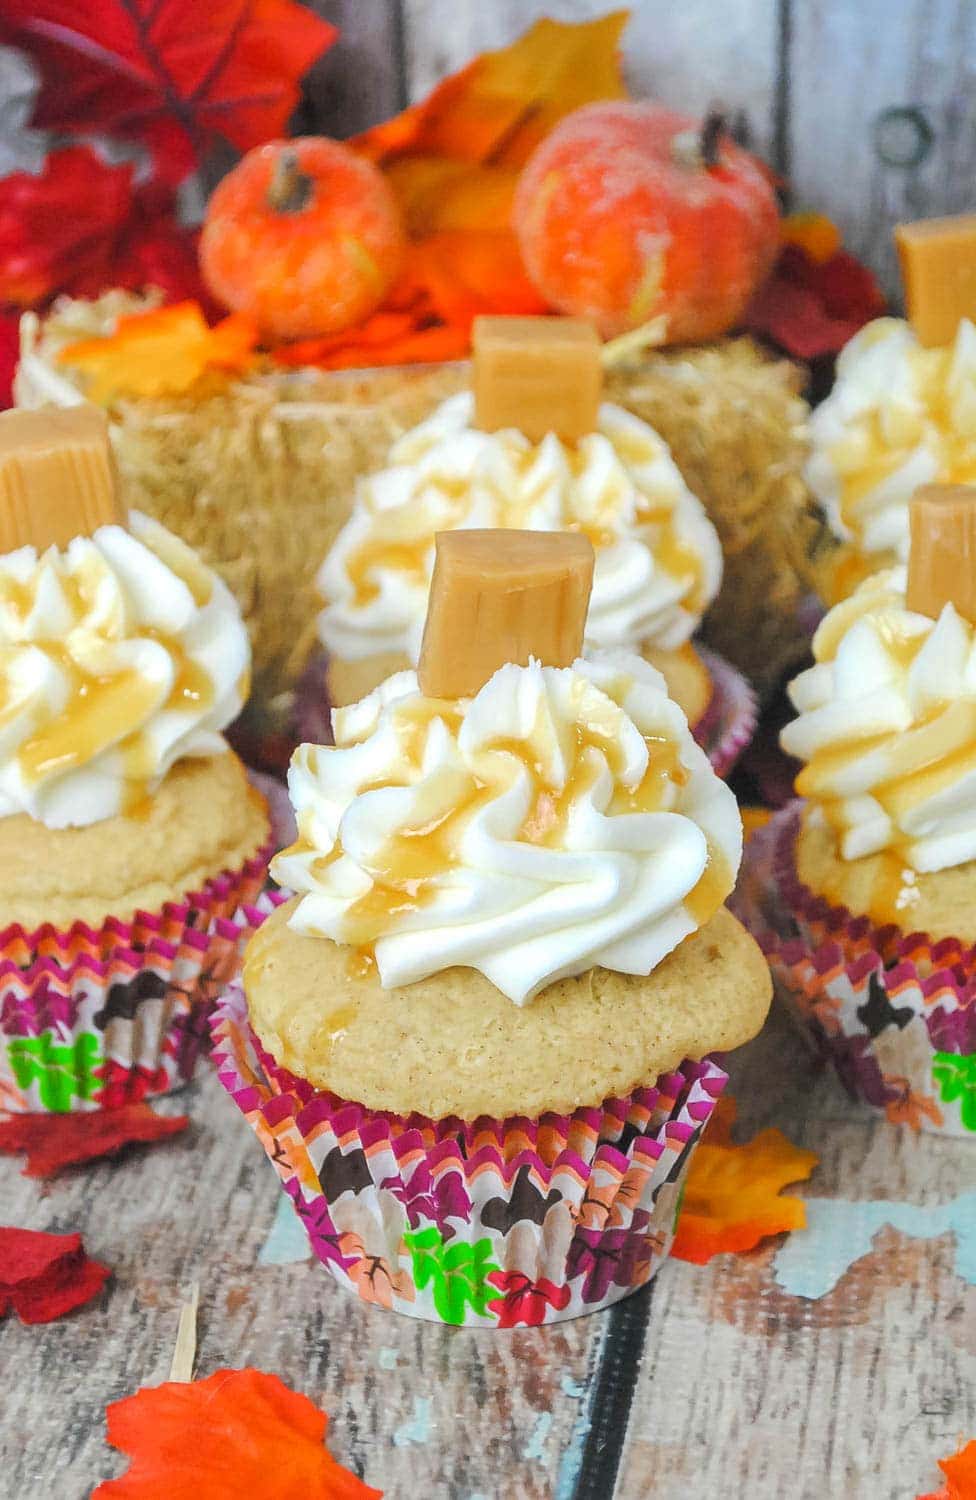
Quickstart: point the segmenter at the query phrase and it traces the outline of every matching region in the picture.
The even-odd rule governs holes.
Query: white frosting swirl
[[[598,429],[570,450],[552,433],[536,446],[515,429],[489,433],[473,428],[473,397],[464,392],[444,402],[429,419],[403,436],[391,449],[389,467],[361,482],[352,514],[320,569],[317,586],[328,603],[319,620],[320,640],[337,657],[353,661],[380,653],[399,653],[416,663],[424,625],[437,531],[461,528],[579,529],[591,536],[598,550],[587,625],[587,647],[655,645],[674,650],[690,638],[721,583],[722,557],[719,539],[700,502],[688,489],[663,440],[643,421],[610,402],[600,406]]]
[[[811,453],[805,474],[811,487],[824,506],[831,527],[839,539],[853,543],[859,553],[877,556],[877,563],[907,560],[909,537],[908,503],[917,485],[929,482],[976,482],[976,327],[962,319],[952,347],[923,349],[907,322],[886,318],[869,323],[849,342],[838,359],[835,385],[830,396],[814,412],[810,421]]]
[[[409,984],[457,964],[478,969],[516,1004],[524,1004],[553,981],[597,966],[645,976],[682,940],[709,919],[731,890],[741,855],[741,823],[734,797],[712,770],[655,669],[629,653],[613,652],[565,668],[502,666],[474,698],[450,704],[422,697],[414,672],[398,673],[360,703],[334,713],[336,748],[302,745],[293,757],[288,784],[298,820],[299,842],[274,860],[275,878],[302,894],[290,924],[301,933],[372,947],[383,986]]]
[[[905,601],[906,569],[899,567],[871,576],[853,595],[828,613],[813,640],[816,664],[793,680],[788,691],[800,716],[783,730],[780,742],[789,753],[808,763],[797,779],[797,791],[819,806],[837,832],[841,855],[850,860],[891,849],[914,871],[933,871],[976,859],[976,631],[948,604],[937,621],[908,610]]]
[[[239,713],[248,692],[251,647],[233,595],[184,543],[148,517],[132,511],[128,529],[113,524],[40,556],[28,546],[0,558],[0,817],[23,812],[53,828],[86,825],[120,813],[157,788],[170,767],[183,757],[217,754],[228,747],[219,731]]]

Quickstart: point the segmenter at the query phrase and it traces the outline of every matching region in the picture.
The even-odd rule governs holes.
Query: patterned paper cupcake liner
[[[801,810],[795,802],[750,839],[733,906],[764,949],[776,982],[777,993],[820,1052],[832,1062],[850,1095],[881,1111],[892,1122],[970,1139],[976,1138],[976,970],[971,947],[950,938],[934,944],[923,934],[905,934],[893,927],[879,927],[819,899],[797,879],[794,854]]]
[[[758,715],[756,695],[750,684],[730,663],[710,650],[697,645],[697,650],[712,679],[713,691],[703,715],[693,728],[694,737],[707,754],[716,773],[723,778],[729,774],[755,733]],[[331,710],[325,692],[325,654],[315,653],[295,690],[294,730],[298,743],[332,744]]]
[[[218,996],[237,972],[243,941],[277,901],[260,895],[267,873],[270,845],[234,872],[226,872],[182,903],[169,904],[157,913],[138,913],[130,923],[110,918],[97,929],[78,922],[65,931],[46,924],[32,933],[15,924],[0,932],[0,1110],[15,1112],[74,1112],[109,1108],[171,1091],[190,1079],[201,1051],[209,1046],[208,1016]]]
[[[693,728],[694,738],[706,752],[717,775],[724,779],[729,774],[752,739],[757,726],[758,708],[755,692],[745,678],[727,661],[713,652],[699,646],[697,650],[712,679],[713,687],[712,696],[703,716]]]
[[[500,1328],[558,1322],[603,1308],[635,1291],[656,1273],[670,1250],[688,1162],[728,1078],[713,1061],[689,1062],[628,1097],[562,1116],[467,1122],[374,1112],[315,1089],[275,1064],[259,1045],[248,1024],[244,993],[237,983],[229,988],[213,1016],[214,1058],[221,1081],[259,1138],[308,1233],[312,1250],[342,1285],[366,1301],[433,1322]]]

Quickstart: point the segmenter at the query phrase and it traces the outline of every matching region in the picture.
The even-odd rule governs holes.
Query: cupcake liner
[[[499,1328],[559,1322],[609,1305],[641,1287],[655,1274],[670,1250],[685,1176],[692,1153],[728,1078],[713,1061],[689,1062],[628,1097],[565,1115],[467,1122],[371,1111],[319,1090],[290,1074],[265,1053],[249,1027],[243,990],[230,985],[213,1016],[214,1059],[221,1081],[257,1134],[308,1233],[312,1250],[341,1284],[368,1302],[431,1321]]]
[[[850,1095],[881,1111],[891,1122],[976,1140],[976,967],[971,946],[950,938],[934,943],[923,933],[905,934],[895,927],[879,927],[817,897],[797,879],[794,847],[800,823],[800,805],[794,803],[749,840],[733,906],[764,949],[776,982],[777,993],[818,1051],[832,1062]]]
[[[757,726],[758,710],[756,695],[748,681],[724,658],[701,646],[695,646],[711,677],[713,686],[712,697],[702,717],[693,727],[694,738],[706,752],[717,775],[724,779],[731,771],[754,735]]]
[[[15,923],[0,932],[0,1110],[15,1112],[72,1112],[109,1108],[171,1091],[190,1079],[200,1052],[209,1046],[208,1017],[216,998],[236,973],[244,940],[278,900],[259,896],[266,877],[270,844],[238,869],[221,875],[181,903],[169,903],[158,913],[139,912],[129,923],[110,917],[97,929],[80,922],[63,931],[48,923],[31,933]]]

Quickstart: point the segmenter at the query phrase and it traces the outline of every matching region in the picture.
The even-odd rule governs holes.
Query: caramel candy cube
[[[976,213],[918,221],[896,226],[895,236],[900,262],[908,316],[920,343],[927,347],[948,345],[953,341],[961,318],[976,319]]]
[[[113,523],[125,524],[126,514],[121,498],[105,413],[94,406],[80,405],[64,409],[50,407],[33,410],[13,410],[0,414],[0,555],[31,543],[40,552],[51,546],[64,547],[77,535],[90,535],[101,526]]]
[[[594,567],[594,550],[589,540],[580,534],[507,530],[462,530],[437,533],[435,562],[419,668],[420,689],[428,697],[453,699],[474,696],[499,667],[507,663],[527,664],[531,656],[550,666],[568,666],[580,655]]]
[[[926,484],[917,489],[910,503],[910,545],[906,602],[909,609],[937,620],[946,602],[951,602],[959,614],[976,625],[976,486],[957,484]]]
[[[601,342],[594,327],[584,320],[559,317],[525,317],[479,316],[473,322],[473,382],[476,426],[486,432],[515,427],[536,444],[552,431],[566,444],[575,444],[582,436],[595,430],[602,388]]]

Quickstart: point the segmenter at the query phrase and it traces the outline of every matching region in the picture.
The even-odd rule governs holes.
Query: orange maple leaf
[[[938,1464],[946,1478],[946,1483],[939,1491],[918,1497],[918,1500],[976,1500],[976,1439],[972,1439],[952,1457],[938,1460]]]
[[[680,1259],[703,1265],[718,1253],[748,1251],[769,1236],[806,1225],[804,1201],[781,1193],[787,1185],[808,1179],[820,1159],[815,1153],[797,1148],[776,1128],[765,1130],[743,1145],[735,1144],[730,1137],[736,1114],[735,1102],[728,1098],[719,1102],[706,1136],[693,1154],[685,1188],[677,1232],[671,1254]]]
[[[120,319],[113,335],[88,339],[67,346],[59,352],[59,361],[87,375],[86,393],[96,402],[107,402],[120,393],[150,397],[183,393],[210,368],[239,372],[251,363],[257,332],[249,319],[237,313],[210,329],[197,302],[187,301]]]
[[[120,1478],[104,1481],[93,1491],[91,1500],[205,1500],[235,1500],[260,1495],[265,1500],[382,1500],[381,1492],[369,1487],[336,1462],[323,1445],[328,1418],[309,1398],[289,1389],[278,1377],[249,1368],[241,1370],[220,1370],[205,1379],[189,1383],[172,1382],[144,1389],[107,1407],[108,1442],[131,1457],[130,1469]]]

